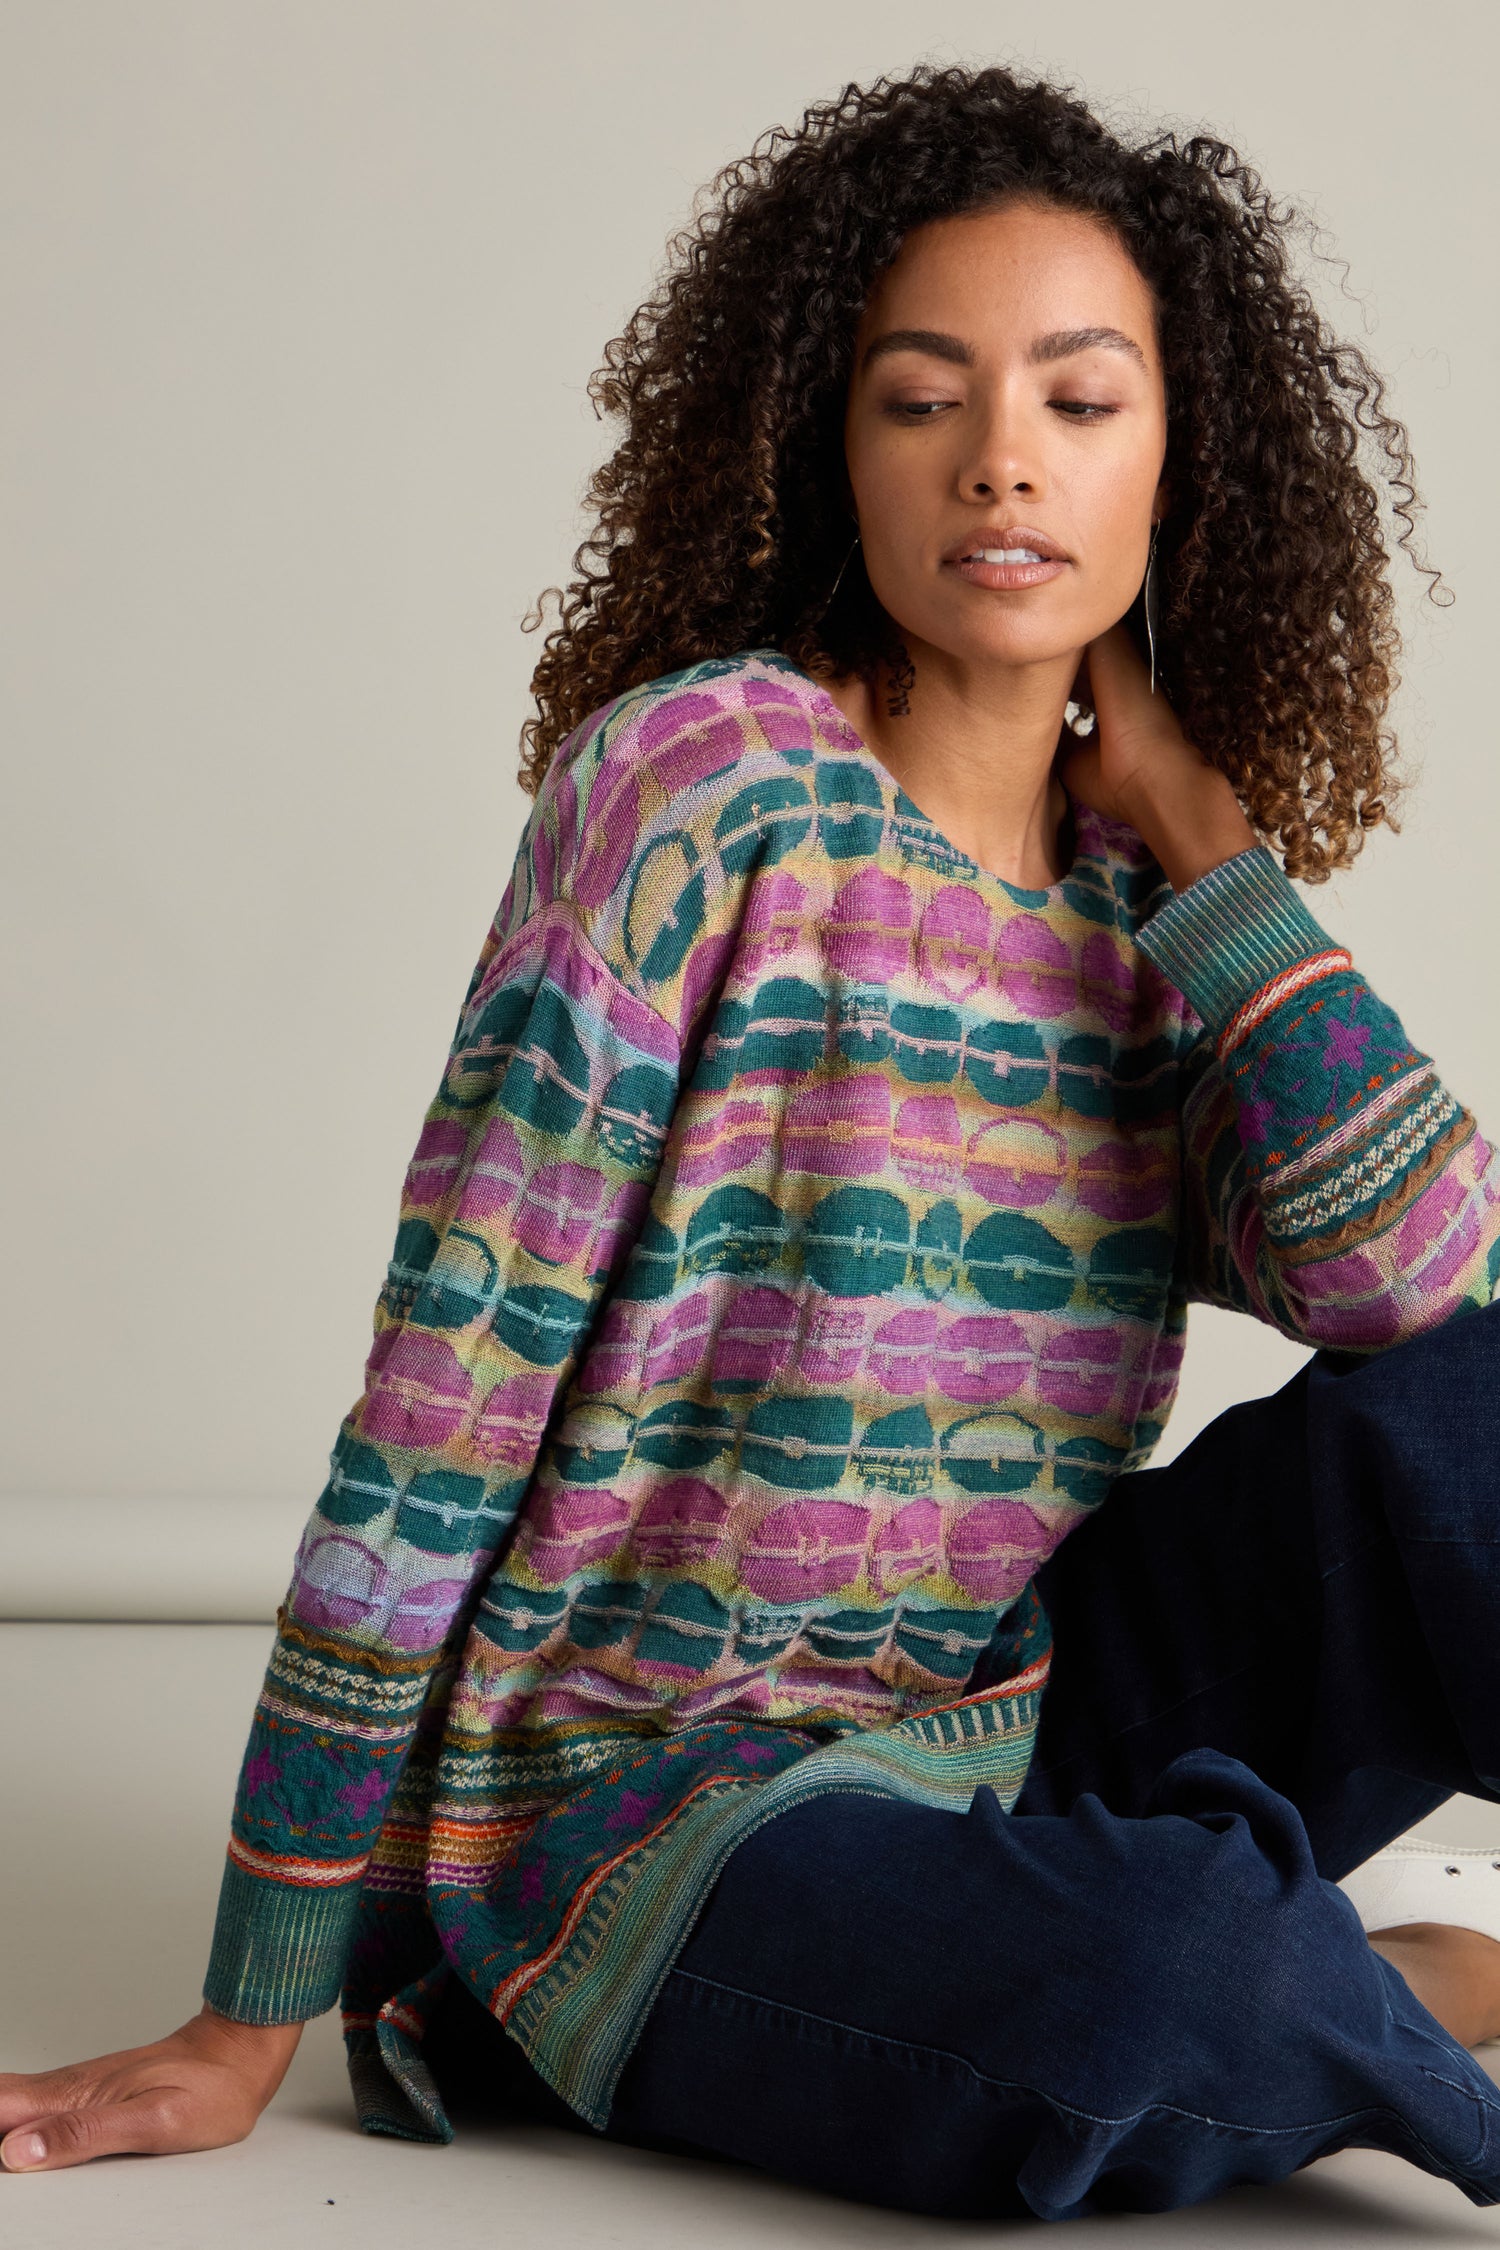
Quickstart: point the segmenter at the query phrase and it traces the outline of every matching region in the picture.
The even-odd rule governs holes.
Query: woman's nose
[[[962,468],[962,489],[967,497],[1004,499],[1012,495],[1038,500],[1045,496],[1046,474],[1039,434],[1030,426],[1028,419],[1012,410],[994,407],[975,432],[974,448]]]

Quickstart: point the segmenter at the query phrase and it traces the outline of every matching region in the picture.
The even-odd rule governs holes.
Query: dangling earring
[[[1154,571],[1157,543],[1160,526],[1159,521],[1153,521],[1143,593],[1143,606],[1150,653],[1150,689],[1153,696],[1156,691],[1156,637],[1158,618],[1158,597]]]
[[[859,544],[859,534],[856,532],[835,579],[833,586],[824,605],[824,611],[830,608],[836,595],[847,565],[855,549]]]
[[[1096,715],[1092,708],[1070,699],[1065,706],[1064,719],[1076,736],[1085,737],[1092,731],[1096,722]]]
[[[889,716],[906,715],[910,712],[909,689],[914,684],[915,669],[904,641],[897,640],[888,661],[891,679],[887,711]]]

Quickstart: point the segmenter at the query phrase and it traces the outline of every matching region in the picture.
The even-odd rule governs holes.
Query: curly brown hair
[[[753,646],[775,646],[814,676],[875,678],[892,653],[892,624],[857,566],[828,599],[849,542],[842,427],[855,331],[874,283],[913,226],[1022,199],[1110,222],[1155,295],[1166,391],[1170,509],[1159,539],[1158,673],[1191,741],[1231,780],[1257,832],[1280,846],[1287,873],[1316,883],[1351,861],[1368,829],[1391,817],[1393,735],[1381,725],[1395,686],[1398,640],[1376,477],[1388,487],[1408,553],[1418,506],[1406,429],[1383,410],[1384,384],[1357,347],[1334,339],[1289,271],[1288,236],[1297,219],[1223,141],[1163,131],[1131,146],[1068,89],[1004,69],[922,65],[807,109],[796,132],[772,127],[710,183],[708,204],[668,246],[676,259],[589,381],[596,410],[624,417],[624,438],[587,487],[598,528],[575,550],[570,589],[546,588],[522,626],[535,631],[549,594],[561,607],[530,681],[539,714],[522,726],[521,788],[534,797],[559,740],[607,700],[671,670]]]

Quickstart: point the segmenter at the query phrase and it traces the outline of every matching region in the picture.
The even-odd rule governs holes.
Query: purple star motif
[[[1371,1035],[1370,1026],[1329,1019],[1327,1027],[1326,1057],[1330,1066],[1345,1065],[1354,1070],[1362,1069],[1365,1054]]]
[[[605,1819],[604,1827],[611,1830],[639,1828],[644,1825],[652,1810],[661,1800],[661,1792],[642,1794],[627,1789],[622,1792],[619,1808]]]
[[[1251,1145],[1258,1145],[1266,1139],[1275,1118],[1275,1105],[1269,1101],[1251,1098],[1243,1101],[1240,1107],[1240,1123],[1245,1136]]]
[[[518,1894],[520,1903],[526,1905],[538,1903],[543,1896],[544,1884],[543,1862],[535,1860],[528,1863],[522,1871]]]
[[[280,1763],[272,1759],[268,1751],[261,1749],[246,1765],[244,1777],[246,1788],[253,1795],[258,1795],[263,1789],[267,1789],[279,1778],[282,1768]]]
[[[385,1795],[385,1782],[378,1772],[371,1770],[358,1781],[347,1785],[338,1792],[338,1801],[349,1806],[356,1816],[363,1817]]]

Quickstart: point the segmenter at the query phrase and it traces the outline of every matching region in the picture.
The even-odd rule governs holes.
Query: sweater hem
[[[590,2127],[606,2130],[617,2083],[660,1991],[726,1861],[738,1844],[776,1814],[821,1795],[854,1794],[903,1799],[962,1812],[980,1787],[992,1788],[1006,1811],[1013,1809],[1029,1770],[1051,1656],[1049,1635],[1045,1652],[1008,1680],[883,1730],[852,1733],[801,1757],[778,1775],[758,1781],[726,1773],[673,1813],[637,1850],[617,1861],[568,1926],[565,1942],[529,1975],[525,1968],[487,1991],[469,1974],[464,1979],[520,2046],[537,2075]],[[449,2142],[454,2132],[421,2049],[428,2010],[448,1973],[466,1974],[458,1962],[441,1955],[372,2017],[346,2015],[346,2041],[361,2130],[432,2142]]]
[[[820,1748],[765,1782],[736,1782],[691,1808],[649,1855],[622,1865],[591,1902],[565,1953],[514,2004],[505,2018],[540,2076],[590,2125],[607,2127],[615,2087],[647,2015],[723,1865],[740,1842],[776,1814],[817,1795],[848,1793],[892,1796],[954,1810],[965,1810],[979,1786],[991,1786],[1008,1812],[1020,1795],[1030,1763],[1050,1654],[995,1689],[878,1731],[852,1734]]]

